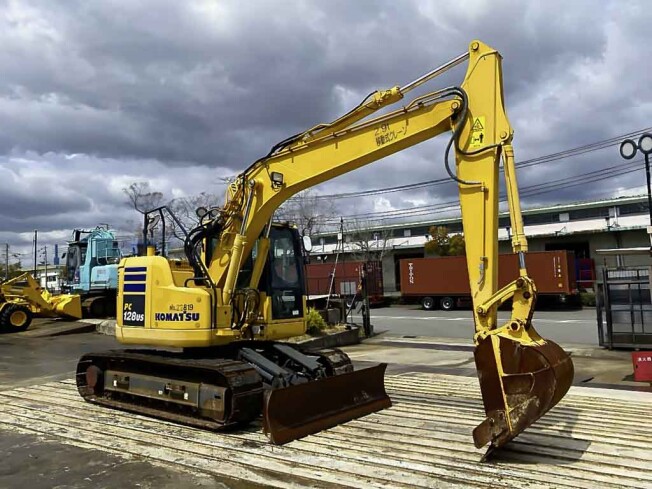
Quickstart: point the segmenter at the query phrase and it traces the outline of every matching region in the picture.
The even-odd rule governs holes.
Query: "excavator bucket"
[[[538,340],[531,346],[497,335],[491,335],[481,340],[476,347],[474,354],[485,410],[487,417],[473,432],[475,446],[479,448],[491,442],[490,450],[500,447],[515,437],[547,412],[561,400],[572,384],[574,373],[573,364],[568,354],[554,342],[546,340]]]
[[[272,443],[280,445],[332,427],[356,418],[390,407],[392,402],[386,393],[384,385],[384,375],[387,364],[381,364],[374,367],[321,379],[284,388],[272,389],[266,392],[263,409],[263,428]]]
[[[61,295],[51,296],[50,301],[52,303],[54,312],[60,316],[64,316],[76,319],[82,319],[82,313],[81,296],[76,294],[63,294]]]

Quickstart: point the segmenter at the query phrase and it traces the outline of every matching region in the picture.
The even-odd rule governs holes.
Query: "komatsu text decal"
[[[181,313],[155,313],[155,321],[199,321],[200,315],[199,313],[193,313],[187,312]]]

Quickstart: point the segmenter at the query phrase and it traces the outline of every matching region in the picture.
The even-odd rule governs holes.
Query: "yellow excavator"
[[[219,429],[250,422],[262,415],[263,429],[273,443],[281,444],[391,406],[384,387],[385,364],[355,372],[348,357],[340,350],[304,351],[280,340],[303,334],[306,330],[306,295],[302,261],[311,244],[290,226],[273,222],[273,215],[280,205],[296,193],[444,133],[451,132],[444,159],[445,168],[459,189],[475,326],[475,360],[487,418],[472,433],[477,448],[490,443],[490,450],[504,445],[552,408],[565,395],[573,380],[573,364],[561,347],[539,336],[531,323],[537,289],[525,270],[527,245],[521,217],[512,144],[513,131],[504,110],[500,53],[479,41],[472,41],[468,51],[405,86],[374,92],[344,116],[283,140],[242,172],[228,188],[224,206],[200,213],[201,223],[187,233],[184,245],[189,264],[186,268],[155,254],[123,259],[119,268],[117,338],[121,343],[169,348],[165,350],[141,349],[119,350],[83,355],[77,366],[77,386],[84,399],[94,403],[207,428]],[[520,275],[501,290],[497,288],[499,173],[502,158],[512,229],[511,244],[520,261]],[[469,65],[462,84],[418,96],[407,104],[372,118],[374,113],[400,101],[410,91],[467,60]],[[511,318],[502,325],[497,320],[497,307],[511,300]]]

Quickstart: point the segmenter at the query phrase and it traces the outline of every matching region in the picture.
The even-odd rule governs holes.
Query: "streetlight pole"
[[[651,182],[650,171],[649,154],[644,152],[645,165],[646,169],[647,187],[648,206],[650,222],[650,226],[652,226],[652,199]]]
[[[649,221],[648,232],[651,242],[651,253],[652,251],[652,197],[651,182],[649,157],[652,152],[652,134],[648,133],[643,133],[637,142],[630,139],[626,139],[620,143],[620,153],[623,158],[629,160],[635,157],[638,151],[643,152],[646,172],[647,192],[648,207]]]

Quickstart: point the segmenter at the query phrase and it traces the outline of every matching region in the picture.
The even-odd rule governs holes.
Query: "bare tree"
[[[164,204],[164,196],[162,192],[156,191],[151,188],[149,182],[133,182],[127,187],[122,189],[127,197],[129,205],[140,214],[144,215],[150,211],[159,207]],[[139,242],[143,231],[141,223],[133,228]],[[156,242],[162,238],[155,239],[154,225],[149,231],[149,240]]]
[[[214,194],[206,192],[202,192],[197,195],[174,199],[167,204],[170,209],[180,221],[183,227],[187,230],[194,228],[199,222],[196,212],[198,208],[203,207],[207,209],[215,208],[219,200],[218,196]],[[183,233],[175,221],[171,220],[169,227],[169,232],[171,236],[181,240],[185,239]]]
[[[289,221],[295,223],[301,232],[308,235],[313,235],[322,231],[326,222],[335,218],[336,214],[335,206],[332,200],[322,198],[314,192],[314,189],[308,189],[298,194],[286,202],[276,213],[276,218],[285,221]]]
[[[122,189],[126,195],[131,206],[139,213],[144,214],[151,210],[161,206],[164,198],[163,193],[151,190],[149,182],[135,182],[127,187]]]
[[[366,261],[381,260],[387,251],[388,247],[388,242],[392,235],[391,229],[384,228],[380,229],[371,229],[367,222],[359,220],[345,221],[344,231],[345,239],[353,249],[352,255],[355,260]]]

